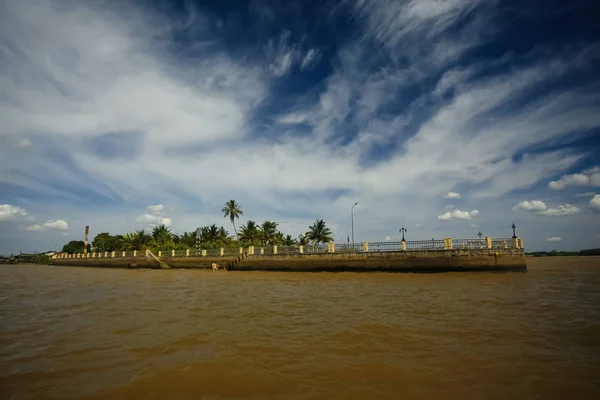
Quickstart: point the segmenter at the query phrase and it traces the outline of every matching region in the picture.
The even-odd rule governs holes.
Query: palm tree
[[[222,209],[223,214],[224,218],[228,216],[233,226],[237,241],[238,239],[237,231],[235,225],[235,219],[239,219],[239,216],[243,214],[240,204],[235,201],[236,200],[231,199],[225,203]]]
[[[241,240],[244,244],[251,245],[259,244],[260,238],[260,231],[257,225],[254,221],[250,220],[246,224],[241,226],[240,231],[240,236],[239,240]]]
[[[330,229],[326,227],[325,221],[321,219],[322,220],[316,220],[313,225],[309,226],[309,231],[306,232],[306,237],[310,240],[314,242],[314,244],[328,243],[333,241],[332,233]]]
[[[309,240],[307,236],[304,234],[300,234],[298,237],[297,242],[299,245],[304,246],[308,245],[309,244]]]
[[[152,238],[159,248],[163,247],[168,243],[172,242],[173,235],[169,229],[163,224],[157,227],[155,227],[152,233]]]
[[[275,240],[276,242],[277,229],[278,223],[271,221],[264,221],[260,228],[260,237],[262,244],[267,244],[272,245]]]

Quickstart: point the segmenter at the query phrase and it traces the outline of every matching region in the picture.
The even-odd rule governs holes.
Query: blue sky
[[[245,220],[276,220],[283,231],[297,237],[316,218],[326,219],[339,243],[350,235],[350,208],[355,202],[355,236],[358,241],[399,240],[398,228],[406,226],[408,239],[475,237],[478,232],[495,237],[510,237],[513,220],[528,249],[574,249],[600,247],[600,29],[597,24],[599,14],[589,1],[557,2],[525,2],[490,0],[227,1],[29,1],[7,0],[0,8],[0,254],[47,250],[81,238],[87,224],[92,236],[100,232],[122,233],[166,222],[176,233],[213,223],[228,225],[219,212],[224,202],[233,197],[242,204]]]

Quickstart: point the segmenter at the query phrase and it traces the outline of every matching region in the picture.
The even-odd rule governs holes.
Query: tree
[[[256,245],[260,244],[261,233],[258,227],[254,221],[250,220],[246,223],[246,225],[241,225],[239,239],[244,245]]]
[[[144,230],[141,230],[123,235],[122,234],[123,249],[128,250],[142,250],[146,248],[150,243],[152,237],[146,234]]]
[[[173,235],[169,229],[163,224],[154,228],[152,234],[152,239],[157,247],[162,248],[169,243],[173,242]]]
[[[332,233],[330,229],[326,227],[325,221],[321,219],[322,220],[316,220],[313,225],[309,226],[309,230],[306,233],[307,238],[315,244],[328,243],[333,241]]]
[[[84,249],[84,241],[70,241],[70,242],[64,245],[61,252],[65,252],[71,254],[79,253],[83,253]]]
[[[237,231],[235,225],[235,219],[239,219],[239,216],[243,214],[240,204],[235,201],[236,200],[231,199],[225,203],[222,209],[223,214],[224,218],[229,217],[231,223],[232,223],[235,235],[238,241],[238,236]]]
[[[92,245],[96,251],[103,251],[101,252],[110,251],[115,251],[123,249],[124,244],[122,239],[122,235],[118,235],[112,236],[108,232],[104,232],[96,235],[93,241],[92,240]]]
[[[192,248],[195,247],[196,243],[196,236],[195,232],[184,232],[179,238],[179,242],[183,244],[188,248]]]
[[[264,221],[260,228],[260,238],[261,244],[267,245],[267,244],[271,245],[276,244],[277,238],[277,229],[278,223],[271,221]]]
[[[309,244],[309,240],[307,236],[304,234],[300,234],[298,237],[297,242],[299,245],[304,246],[308,245]]]

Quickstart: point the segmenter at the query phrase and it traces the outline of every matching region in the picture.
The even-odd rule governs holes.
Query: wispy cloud
[[[549,208],[543,201],[537,200],[531,201],[523,201],[514,206],[512,210],[521,210],[535,212],[539,215],[546,216],[563,216],[572,215],[580,212],[580,209],[578,207],[568,204],[560,205],[554,208]]]
[[[425,1],[359,0],[342,3],[338,8],[351,7],[354,31],[336,38],[320,37],[279,24],[268,39],[251,45],[231,44],[231,38],[252,37],[251,27],[215,22],[199,8],[191,8],[183,21],[134,2],[71,2],[68,9],[51,0],[7,2],[0,16],[2,70],[0,74],[0,186],[2,203],[23,205],[47,221],[62,218],[72,224],[94,207],[94,215],[114,215],[114,230],[169,223],[175,231],[223,219],[219,212],[224,200],[234,197],[243,204],[249,217],[285,221],[285,227],[298,233],[316,217],[323,218],[345,238],[348,227],[348,205],[361,200],[361,236],[383,238],[398,230],[398,220],[406,226],[423,223],[420,234],[427,235],[448,221],[474,219],[473,211],[450,210],[442,215],[447,199],[461,199],[482,212],[476,217],[481,226],[506,214],[522,198],[548,198],[542,190],[564,188],[587,179],[584,185],[592,186],[598,171],[586,167],[594,155],[589,149],[569,144],[600,127],[598,78],[592,71],[599,46],[589,42],[528,52],[510,50],[493,60],[469,55],[481,44],[502,39],[501,26],[496,25],[497,2],[480,0]],[[576,215],[586,204],[561,197],[559,206],[530,209],[537,216]],[[261,23],[280,24],[276,11],[261,9]],[[57,205],[49,212],[39,199],[50,196]],[[18,147],[14,144],[27,140],[34,145]],[[463,224],[448,224],[458,230],[469,228]],[[538,242],[543,244],[546,236],[540,230]],[[578,75],[581,86],[568,80]]]
[[[563,240],[561,239],[563,238],[559,237],[553,236],[555,237],[550,237],[546,239],[546,241],[551,242],[559,242]]]

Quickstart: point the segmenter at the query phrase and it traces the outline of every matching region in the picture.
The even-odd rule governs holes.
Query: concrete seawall
[[[271,255],[250,255],[232,267],[230,271],[326,271],[335,272],[349,271],[362,272],[377,271],[400,272],[440,272],[463,271],[527,271],[526,258],[522,249],[493,250],[478,249],[472,250],[397,251],[374,252]],[[156,264],[142,256],[137,258],[96,258],[52,259],[52,265],[122,268],[159,268]],[[160,257],[163,261],[173,268],[211,268],[212,262],[223,266],[229,264],[234,258],[230,256],[216,257]]]

